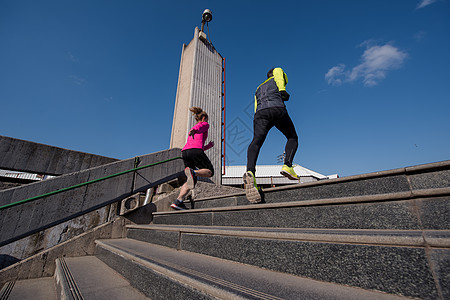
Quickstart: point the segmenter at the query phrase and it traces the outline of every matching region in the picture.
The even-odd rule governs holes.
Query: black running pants
[[[256,167],[256,163],[261,147],[263,144],[270,129],[275,126],[287,139],[287,142],[285,146],[285,159],[283,163],[292,168],[293,159],[298,147],[298,137],[293,123],[285,107],[276,107],[274,108],[269,108],[258,111],[255,113],[253,122],[254,132],[253,139],[248,148],[247,157],[247,171],[252,171],[255,175]]]

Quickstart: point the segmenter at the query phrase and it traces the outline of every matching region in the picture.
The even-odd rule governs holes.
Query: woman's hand
[[[189,136],[192,136],[194,139],[194,135],[197,133],[197,130],[193,129],[189,132]]]
[[[205,147],[206,151],[207,150],[213,147],[214,146],[214,142],[212,141],[210,141]]]

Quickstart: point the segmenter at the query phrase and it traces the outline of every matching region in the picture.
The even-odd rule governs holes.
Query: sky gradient
[[[287,107],[299,134],[299,148],[294,162],[322,174],[354,175],[450,159],[450,0],[350,0],[284,1],[282,5],[269,1],[106,1],[68,0],[48,1],[0,0],[0,82],[1,120],[0,135],[8,136],[69,149],[123,159],[167,149],[169,145],[182,45],[192,39],[195,26],[201,26],[201,14],[206,7],[212,10],[213,19],[206,30],[213,45],[226,60],[227,162],[231,165],[246,165],[246,149],[252,138],[252,103],[256,87],[265,80],[265,75],[271,67],[283,67],[289,78],[287,90],[291,95]],[[277,156],[283,153],[285,138],[273,128],[262,148],[257,164],[277,164]]]

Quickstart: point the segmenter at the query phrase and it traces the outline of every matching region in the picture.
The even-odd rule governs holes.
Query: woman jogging
[[[171,205],[172,208],[179,210],[187,209],[183,202],[190,190],[194,188],[197,181],[197,176],[204,177],[212,177],[214,174],[214,169],[211,162],[204,152],[214,146],[214,144],[211,140],[205,147],[205,142],[208,136],[208,132],[209,126],[207,113],[198,107],[191,107],[190,111],[194,114],[197,124],[190,129],[188,138],[186,143],[182,150],[182,156],[185,166],[185,173],[187,177],[187,181],[181,188],[178,198]]]

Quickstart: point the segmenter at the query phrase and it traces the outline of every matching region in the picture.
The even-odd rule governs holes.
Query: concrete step
[[[270,203],[239,206],[233,206],[214,208],[164,212],[153,212],[153,224],[224,226],[302,228],[356,229],[415,230],[450,230],[450,188],[442,188],[408,192],[340,198],[335,198],[316,200],[307,200],[278,203]],[[281,198],[284,191],[277,191]]]
[[[97,241],[97,256],[102,260],[131,281],[134,286],[139,286],[146,295],[153,299],[402,299],[403,297],[330,283],[313,280],[292,275],[268,270],[200,254],[177,250],[132,239],[118,239]]]
[[[13,281],[6,283],[0,291],[0,299],[3,300],[54,300],[58,299],[57,294],[55,283],[53,277],[42,278],[32,279]]]
[[[43,278],[22,280],[5,284],[0,293],[0,300],[33,300],[40,299],[44,300],[69,299],[96,299],[119,300],[123,299],[138,300],[149,299],[130,285],[128,281],[94,256],[83,256],[85,257],[63,258],[56,260],[55,276]]]
[[[361,288],[423,299],[439,299],[439,290],[436,286],[436,281],[442,286],[448,286],[446,267],[450,260],[450,230],[360,230],[314,229],[251,227],[150,225],[128,225],[127,237],[180,250],[193,252],[263,268],[322,281],[337,283]]]
[[[116,299],[143,300],[148,298],[131,286],[129,282],[118,273],[94,256],[77,257],[58,259],[55,273],[55,277],[58,284],[58,289],[63,299],[103,299],[112,300]]]
[[[450,160],[441,162],[410,167],[378,172],[308,183],[296,184],[282,187],[263,189],[263,198],[266,203],[277,203],[293,201],[298,201],[353,197],[408,192],[412,193],[422,190],[450,188]],[[218,197],[212,197],[194,200],[194,209],[201,209],[215,207],[249,205],[244,192]],[[190,208],[190,202],[185,203]]]

